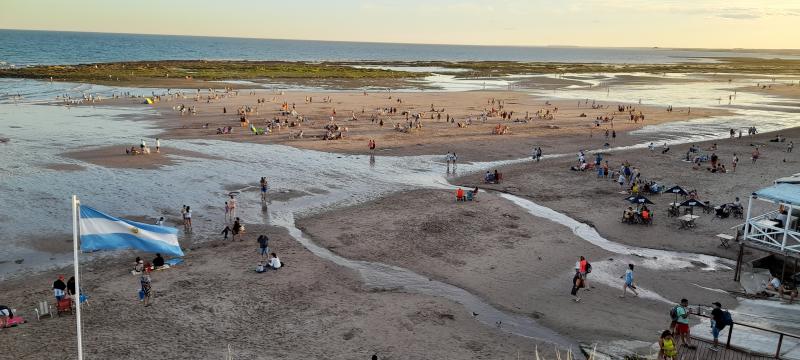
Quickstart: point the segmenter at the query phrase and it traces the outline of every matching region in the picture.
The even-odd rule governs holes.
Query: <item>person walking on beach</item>
[[[235,241],[235,237],[241,232],[243,227],[240,222],[240,218],[236,217],[232,228],[232,241]]]
[[[149,264],[146,264],[143,272],[140,278],[140,287],[141,285],[140,294],[141,300],[146,308],[151,305],[152,289],[152,280],[150,276],[150,272],[151,272]]]
[[[576,302],[580,302],[581,298],[577,296],[577,293],[580,288],[585,288],[587,284],[586,281],[588,272],[591,272],[591,266],[585,258],[584,256],[580,256],[578,260],[575,265],[575,275],[573,278],[573,285],[571,293],[574,298],[573,300]]]
[[[584,287],[581,277],[580,273],[576,268],[575,274],[573,277],[572,281],[572,285],[571,294],[573,297],[573,301],[577,302],[581,302],[581,298],[577,296],[579,289]]]
[[[633,292],[634,296],[638,297],[638,293],[633,283],[633,278],[634,278],[633,274],[634,264],[628,264],[628,268],[623,276],[624,276],[623,292],[621,296],[620,294],[620,298],[625,298],[626,292],[629,288]]]
[[[787,153],[791,153],[793,149],[794,145],[793,146],[793,141],[790,141],[788,145],[787,146]]]
[[[684,346],[691,348],[689,341],[690,332],[689,327],[689,321],[688,300],[684,298],[681,300],[679,305],[674,306],[670,312],[671,320],[672,318],[671,328],[676,336],[677,335]]]
[[[732,171],[735,172],[736,170],[737,164],[738,166],[739,159],[736,153],[733,154],[732,167]]]
[[[230,193],[230,198],[228,202],[230,217],[232,219],[236,218],[236,207],[237,209],[235,195],[231,194]]]
[[[614,130],[612,130],[612,142],[614,142],[617,136],[616,131]]]
[[[233,231],[231,229],[228,225],[225,225],[225,227],[222,231],[221,234],[224,236],[223,240],[227,240],[228,238],[228,234]]]
[[[760,155],[760,153],[758,147],[754,147],[754,149],[751,156],[752,163],[755,164]]]
[[[157,137],[155,141],[156,143],[156,153],[160,153],[160,139],[158,138]]]
[[[266,202],[266,195],[268,188],[268,183],[266,179],[266,177],[261,177],[260,183],[261,193],[261,200],[262,202]]]

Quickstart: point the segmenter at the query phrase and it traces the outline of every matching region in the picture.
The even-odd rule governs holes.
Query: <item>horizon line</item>
[[[192,37],[208,38],[231,39],[256,40],[295,41],[318,42],[345,43],[382,44],[397,45],[422,45],[445,46],[488,47],[544,48],[577,48],[598,49],[602,48],[609,49],[656,49],[679,50],[700,50],[725,51],[800,51],[800,48],[741,48],[683,47],[661,46],[656,45],[644,46],[593,46],[561,44],[541,45],[525,45],[495,44],[491,45],[485,44],[464,44],[442,43],[424,43],[380,41],[338,40],[305,39],[285,38],[272,38],[237,36],[170,34],[123,32],[89,31],[41,29],[0,28],[0,31],[56,32],[92,34],[155,36]]]

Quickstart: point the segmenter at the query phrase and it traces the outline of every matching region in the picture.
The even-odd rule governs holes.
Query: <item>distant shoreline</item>
[[[725,74],[752,74],[778,76],[800,76],[800,60],[727,57],[709,58],[714,62],[687,62],[664,64],[575,63],[555,62],[479,61],[341,61],[319,62],[289,61],[173,60],[92,63],[73,65],[44,65],[21,67],[0,68],[0,78],[19,78],[140,87],[157,86],[188,87],[216,87],[211,82],[254,80],[267,80],[271,81],[321,79],[356,82],[360,86],[381,86],[390,88],[411,80],[423,78],[434,73],[452,75],[458,78],[493,78],[518,75],[539,75],[577,73],[639,73],[662,74],[668,73]],[[226,87],[241,88],[260,87],[260,84],[224,83]]]

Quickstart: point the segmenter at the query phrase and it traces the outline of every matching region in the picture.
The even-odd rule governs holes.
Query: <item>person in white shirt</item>
[[[781,284],[780,280],[776,277],[773,276],[768,285],[767,284],[767,289],[769,290],[778,291],[781,285]]]
[[[280,260],[274,252],[270,254],[270,257],[268,261],[268,266],[266,266],[270,269],[276,270],[283,266]]]
[[[155,224],[159,226],[163,226],[164,224],[164,217],[160,217],[156,222]]]
[[[160,139],[158,138],[156,138],[156,153],[159,153],[160,151]]]

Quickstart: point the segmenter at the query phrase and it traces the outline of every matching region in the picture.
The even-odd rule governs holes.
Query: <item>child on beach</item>
[[[244,227],[241,225],[240,221],[241,220],[237,217],[234,222],[232,230],[232,240],[235,241],[235,237],[242,231]]]
[[[659,360],[672,360],[676,359],[677,355],[677,351],[674,339],[671,332],[668,330],[662,331],[659,341],[659,345],[660,349],[659,354]]]
[[[627,289],[629,289],[633,292],[634,296],[638,297],[638,293],[635,286],[633,284],[633,272],[634,266],[633,264],[629,264],[627,269],[624,275],[624,279],[625,281],[623,287],[623,294],[619,297],[624,298],[626,294]]]
[[[223,241],[228,239],[228,234],[233,231],[231,229],[227,224],[224,229],[223,229],[221,233],[224,237]]]
[[[191,232],[192,228],[192,214],[191,210],[189,206],[186,206],[185,211],[183,214],[184,224],[185,230],[189,232]]]
[[[150,268],[149,264],[145,264],[144,271],[140,279],[140,283],[141,287],[140,292],[140,299],[146,307],[150,306],[152,291],[151,287],[152,281],[150,275]]]

